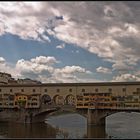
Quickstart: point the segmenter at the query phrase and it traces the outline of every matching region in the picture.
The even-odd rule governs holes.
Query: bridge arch
[[[65,99],[65,104],[70,105],[75,105],[76,99],[74,95],[70,94],[66,96]]]
[[[107,117],[120,112],[130,112],[128,113],[133,112],[139,112],[140,114],[140,110],[126,110],[128,109],[124,110],[106,110],[108,109],[104,110],[95,110],[89,109],[87,113],[87,117],[89,125],[90,124],[94,124],[99,125],[97,124],[101,125],[105,125],[105,120]]]
[[[63,105],[64,103],[64,97],[60,95],[59,96],[58,94],[54,96],[53,99],[54,103],[58,105]]]
[[[47,94],[43,94],[41,97],[41,103],[46,104],[51,102],[52,101],[51,97]]]

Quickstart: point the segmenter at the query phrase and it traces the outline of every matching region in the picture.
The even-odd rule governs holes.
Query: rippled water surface
[[[125,113],[121,112],[123,113],[117,113],[107,117],[106,120],[106,126],[104,127],[91,126],[87,125],[87,119],[83,117],[78,114],[68,114],[56,116],[53,116],[47,119],[46,119],[45,123],[31,124],[22,124],[4,123],[0,123],[0,138],[76,138],[74,139],[83,138],[133,138],[140,138],[140,113]]]

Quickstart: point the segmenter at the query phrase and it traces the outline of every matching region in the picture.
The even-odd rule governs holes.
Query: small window
[[[98,88],[97,89],[96,87],[95,92],[98,92]]]
[[[72,92],[72,89],[69,89],[69,92]]]
[[[24,89],[21,89],[21,92],[24,92]]]
[[[85,96],[89,96],[91,94],[87,93],[82,94]]]
[[[33,89],[33,92],[35,92],[35,89]]]
[[[108,89],[110,93],[111,91],[112,93],[112,89],[111,88]]]
[[[140,88],[137,88],[137,92],[140,92]]]
[[[88,103],[85,103],[84,106],[88,106]]]
[[[57,89],[57,92],[60,92],[60,89]]]
[[[25,96],[24,99],[26,99]]]
[[[126,90],[126,88],[123,88],[122,91],[125,92]]]
[[[0,88],[0,93],[2,91]]]
[[[47,92],[47,89],[45,89],[44,92]]]
[[[14,90],[10,89],[10,93],[11,92]]]
[[[85,92],[85,89],[82,89],[82,92]]]

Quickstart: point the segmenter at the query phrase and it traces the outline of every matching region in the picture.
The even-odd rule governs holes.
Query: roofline
[[[38,87],[53,86],[111,86],[115,85],[113,86],[117,85],[115,86],[120,85],[140,85],[140,81],[135,81],[137,82],[103,82],[89,83],[48,83],[34,84],[8,84],[2,85],[4,84],[0,85],[0,87]]]

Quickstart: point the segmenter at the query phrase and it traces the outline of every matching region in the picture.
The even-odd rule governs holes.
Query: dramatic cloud
[[[53,74],[53,78],[57,79],[58,81],[67,82],[82,82],[82,79],[81,81],[82,77],[81,79],[76,75],[79,73],[87,74],[91,74],[91,72],[87,70],[86,69],[79,66],[66,66],[63,68],[58,68],[60,69],[56,68]],[[86,82],[86,79],[83,79],[83,81],[85,80]]]
[[[38,56],[40,57],[33,58],[29,61],[23,60],[25,59],[18,60],[18,61],[16,65],[16,69],[20,70],[22,74],[23,73],[34,73],[39,74],[43,72],[44,71],[49,71],[47,72],[52,73],[53,71],[53,67],[51,65],[57,62],[55,58],[53,57],[47,56],[49,57],[42,56]]]
[[[56,68],[53,64],[60,62],[58,61],[57,61],[55,57],[49,56],[38,56],[40,57],[33,58],[29,60],[27,60],[21,59],[17,61],[16,65],[13,65],[7,62],[6,61],[3,57],[0,57],[0,71],[9,73],[15,78],[29,78],[43,82],[53,82],[51,83],[58,82],[60,83],[65,82],[83,82],[87,79],[83,79],[77,76],[78,73],[89,74],[91,74],[91,72],[79,66],[67,66],[59,68]],[[89,79],[89,81],[93,81],[93,79]]]
[[[16,35],[23,39],[28,39],[52,43],[48,35],[52,36],[64,42],[76,45],[91,53],[95,54],[104,61],[112,64],[112,69],[117,73],[129,73],[134,72],[135,68],[139,65],[138,63],[140,59],[139,52],[140,54],[140,19],[139,12],[140,2],[127,2],[123,1],[109,2],[104,2],[95,1],[91,2],[0,2],[0,36],[6,33],[10,33]],[[54,71],[54,67],[50,66],[49,61],[54,64],[56,60],[46,60],[46,58],[40,58],[36,58],[29,61],[21,60],[17,61],[17,68],[22,69],[29,72],[35,71],[37,74],[47,69],[48,73]],[[97,72],[110,73],[108,69],[101,67],[97,68]],[[61,49],[65,47],[63,44],[55,47]],[[122,76],[116,77],[116,79],[128,79]],[[65,67],[61,70],[68,71]],[[69,71],[74,70],[71,67]],[[23,65],[27,68],[23,68],[22,64]],[[127,75],[126,77],[131,77]]]
[[[100,73],[109,74],[113,72],[109,69],[101,66],[97,68],[96,71]]]

